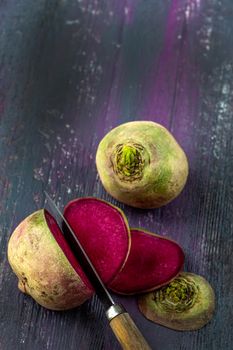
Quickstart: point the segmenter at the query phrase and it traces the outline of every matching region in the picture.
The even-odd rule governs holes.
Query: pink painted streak
[[[177,88],[180,83],[183,84],[182,79],[185,81],[185,89],[182,93],[182,99],[186,100],[195,95],[196,86],[193,85],[193,81],[192,72],[194,68],[190,62],[187,66],[188,71],[184,72],[182,70],[187,68],[182,67],[183,63],[189,61],[189,50],[186,36],[185,26],[187,26],[187,20],[185,15],[188,4],[178,0],[173,0],[169,13],[163,47],[159,60],[156,64],[154,70],[153,69],[146,89],[147,93],[141,115],[146,119],[155,121],[160,123],[166,127],[170,128],[171,119],[173,119],[174,107],[176,101],[176,97]]]

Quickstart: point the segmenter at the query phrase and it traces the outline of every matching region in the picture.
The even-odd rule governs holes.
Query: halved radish
[[[108,284],[109,288],[117,293],[126,294],[135,294],[153,290],[167,283],[177,276],[177,275],[182,269],[184,261],[184,253],[180,246],[174,241],[155,234],[142,229],[131,229],[131,247],[129,255],[124,267],[117,275],[112,282]]]
[[[94,290],[84,273],[78,261],[73,254],[55,220],[46,210],[42,209],[32,214],[21,222],[11,236],[8,246],[8,257],[11,267],[18,277],[20,290],[32,296],[38,303],[47,308],[55,310],[63,310],[72,308],[80,305],[93,295]],[[130,246],[130,233],[126,218],[117,208],[105,202],[92,198],[87,198],[74,201],[68,205],[65,211],[66,216],[105,284],[110,281],[121,269],[127,258]]]
[[[18,286],[21,291],[29,295],[41,305],[49,309],[56,310],[64,310],[76,307],[82,304],[93,295],[93,289],[88,282],[74,257],[71,258],[71,254],[60,240],[62,234],[55,221],[49,213],[43,209],[41,209],[24,219],[16,228],[10,238],[8,245],[8,259],[11,266],[18,278]]]

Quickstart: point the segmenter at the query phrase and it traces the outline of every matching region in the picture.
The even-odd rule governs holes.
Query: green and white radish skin
[[[111,130],[101,141],[98,147],[96,155],[96,164],[99,175],[103,185],[107,192],[119,201],[134,207],[145,208],[158,208],[168,203],[178,196],[184,187],[188,176],[188,163],[187,158],[183,150],[169,131],[160,124],[149,121],[135,121],[123,124]]]

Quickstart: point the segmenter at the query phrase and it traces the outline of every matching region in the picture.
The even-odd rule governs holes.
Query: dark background
[[[232,204],[233,189],[233,0],[165,0],[161,1],[147,0],[0,0],[0,350],[35,350],[50,349],[113,350],[119,347],[104,317],[104,312],[97,298],[93,298],[77,309],[66,312],[52,312],[42,308],[31,299],[18,291],[16,278],[9,267],[6,256],[7,242],[12,231],[23,218],[44,205],[43,190],[47,190],[61,207],[74,197],[90,195],[108,200],[124,209],[131,226],[140,226],[178,241],[186,253],[185,269],[205,276],[215,289],[217,306],[214,320],[198,332],[177,332],[156,325],[146,320],[138,311],[135,298],[115,297],[123,302],[154,349],[174,350],[179,349],[212,349],[229,350],[233,348],[232,309],[233,280],[232,276],[233,256]],[[123,122],[140,119],[158,121],[170,130],[185,150],[190,164],[190,173],[186,187],[180,196],[170,204],[160,209],[144,211],[125,206],[112,199],[103,189],[96,172],[95,155],[98,142],[111,128]]]

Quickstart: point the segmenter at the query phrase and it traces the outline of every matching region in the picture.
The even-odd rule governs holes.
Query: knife
[[[122,305],[116,304],[104,284],[82,245],[58,207],[48,194],[46,191],[45,194],[47,201],[52,213],[56,219],[59,227],[76,258],[81,264],[83,270],[93,286],[98,297],[102,303],[105,309],[105,313],[111,328],[119,342],[121,346],[124,350],[152,350],[130,316]]]

